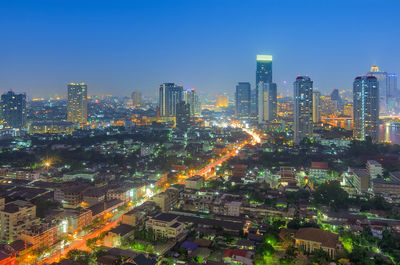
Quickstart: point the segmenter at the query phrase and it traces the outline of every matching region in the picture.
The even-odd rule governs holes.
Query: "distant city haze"
[[[333,89],[351,90],[355,76],[367,73],[372,65],[376,64],[384,71],[391,73],[400,73],[400,42],[398,13],[400,2],[395,0],[331,1],[312,0],[308,1],[230,1],[225,0],[183,1],[134,1],[23,0],[19,1],[3,1],[1,5],[0,28],[1,32],[0,51],[0,93],[11,89],[17,92],[26,92],[28,97],[66,96],[66,85],[71,82],[84,82],[88,84],[89,94],[110,94],[130,97],[133,91],[141,91],[144,95],[157,99],[159,85],[166,82],[172,82],[187,88],[195,88],[199,94],[212,95],[228,93],[232,98],[237,82],[250,82],[252,89],[255,89],[256,54],[269,54],[273,56],[273,79],[281,95],[293,95],[293,83],[298,75],[309,75],[314,83],[314,88],[326,94]]]

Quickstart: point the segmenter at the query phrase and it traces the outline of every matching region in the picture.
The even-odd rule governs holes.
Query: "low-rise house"
[[[253,257],[254,253],[250,251],[244,250],[231,249],[227,249],[224,254],[223,257],[223,261],[230,264],[233,263],[249,265],[253,265]]]
[[[123,240],[128,237],[134,234],[134,227],[129,225],[124,224],[120,224],[120,225],[108,231],[104,239],[104,244],[111,247],[114,246],[120,246],[122,241]]]
[[[146,228],[148,229],[152,229],[156,235],[157,237],[161,237],[177,239],[181,237],[183,233],[184,228],[184,224],[178,221],[178,216],[170,214],[162,213],[150,218],[146,223]]]
[[[295,239],[295,246],[300,248],[304,248],[305,251],[312,252],[317,249],[321,249],[325,251],[329,254],[331,258],[334,258],[337,252],[341,247],[339,239],[339,235],[330,232],[326,230],[322,230],[317,228],[300,228],[296,233],[294,237]]]
[[[92,211],[87,209],[77,210],[68,209],[60,213],[58,218],[62,220],[61,223],[61,229],[60,234],[64,233],[68,233],[72,234],[72,233],[81,231],[84,227],[92,223],[93,218],[92,217]]]
[[[204,178],[201,176],[193,176],[193,177],[186,179],[184,185],[185,185],[185,189],[192,189],[197,190],[201,189],[204,185]]]
[[[394,195],[399,196],[400,192],[400,172],[393,172],[386,178],[376,178],[372,180],[372,185],[374,194]]]
[[[57,236],[57,227],[53,225],[45,224],[41,224],[39,225],[35,225],[21,233],[22,234],[18,237],[22,240],[31,244],[33,249],[41,249],[41,248],[53,246],[57,241],[58,237]]]
[[[327,175],[329,170],[328,163],[326,162],[312,162],[311,165],[309,172],[310,177],[320,179],[325,178]]]
[[[54,194],[54,200],[59,202],[66,208],[75,208],[79,206],[82,202],[83,200],[83,196],[84,192],[88,189],[88,186],[84,184],[79,185],[73,184],[69,184],[65,183],[62,187],[59,187],[55,189]]]
[[[32,203],[20,200],[15,201],[4,204],[4,198],[0,203],[0,222],[1,226],[0,233],[0,240],[7,242],[11,242],[15,240],[19,235],[27,229],[39,223],[40,219],[36,217],[36,206]]]
[[[115,211],[119,207],[123,205],[125,203],[124,202],[118,199],[114,199],[112,200],[101,202],[90,207],[88,209],[92,211],[92,218],[95,219],[108,213],[111,213]]]
[[[353,183],[356,189],[359,193],[367,193],[370,187],[370,182],[371,178],[367,170],[365,169],[354,169],[353,174]]]

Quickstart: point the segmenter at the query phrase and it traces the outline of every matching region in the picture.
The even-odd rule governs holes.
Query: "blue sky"
[[[257,53],[273,54],[274,58],[273,73],[280,93],[291,93],[292,83],[299,74],[308,74],[314,81],[314,86],[325,92],[334,89],[351,89],[353,77],[366,73],[372,64],[376,64],[388,72],[400,73],[399,19],[400,1],[314,0],[291,1],[281,0],[260,1],[256,0],[237,1],[217,0],[169,0],[161,1],[111,0],[107,1],[63,0],[1,0],[0,8],[0,91],[13,90],[27,93],[30,97],[64,95],[67,82],[88,82],[90,94],[105,94],[128,95],[134,90],[141,90],[147,95],[156,95],[158,85],[163,82],[175,82],[207,94],[214,94],[223,92],[232,93],[237,82],[248,81],[255,84],[255,58]]]

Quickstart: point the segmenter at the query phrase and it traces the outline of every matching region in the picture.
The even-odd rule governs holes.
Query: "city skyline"
[[[146,96],[156,96],[158,84],[166,82],[173,82],[206,94],[228,91],[233,94],[236,82],[249,82],[255,87],[254,73],[256,66],[254,61],[257,54],[271,54],[274,58],[274,79],[277,84],[279,93],[291,95],[291,84],[297,75],[311,75],[319,91],[325,92],[335,88],[351,90],[353,77],[367,72],[374,63],[386,72],[399,73],[400,68],[392,59],[400,54],[396,46],[399,37],[394,34],[384,34],[398,29],[398,23],[390,19],[399,4],[392,0],[383,5],[378,5],[378,1],[370,1],[363,6],[361,0],[346,4],[347,9],[340,9],[340,3],[322,3],[315,1],[300,4],[289,0],[287,5],[277,5],[272,1],[257,1],[245,4],[233,1],[226,11],[222,2],[210,9],[208,0],[196,5],[190,1],[183,3],[176,1],[161,3],[155,9],[146,3],[120,1],[110,8],[106,1],[97,1],[95,5],[89,1],[82,4],[77,1],[61,1],[49,4],[44,0],[34,4],[22,0],[24,8],[10,2],[6,5],[2,23],[7,26],[3,31],[6,41],[0,44],[0,48],[5,51],[0,68],[0,91],[4,92],[10,89],[17,92],[24,92],[31,97],[54,96],[65,96],[64,87],[68,82],[84,82],[90,85],[92,94],[113,94],[127,97],[134,91],[141,91]],[[237,23],[235,15],[240,9],[247,19],[256,10],[270,14],[267,20],[260,24],[261,18],[248,19],[242,24]],[[177,18],[161,23],[165,13],[173,9],[178,13],[191,15],[181,19]],[[169,36],[167,32],[173,32],[183,41],[170,43],[158,40]],[[368,24],[368,31],[375,31],[376,38],[359,37],[358,31],[363,31]],[[206,10],[209,17],[206,23],[198,23]],[[234,42],[238,34],[243,35],[247,41]],[[342,20],[328,20],[339,12]],[[223,20],[217,15],[223,11],[225,15]],[[153,67],[153,61],[159,61],[159,67]],[[30,20],[36,13],[40,13],[40,17]],[[299,20],[304,14],[312,18]],[[211,41],[215,44],[210,46],[203,44]],[[371,23],[372,18],[381,23]],[[261,25],[261,32],[254,30]],[[332,79],[332,74],[341,77]],[[354,12],[360,8],[364,12]],[[380,30],[384,24],[386,31]],[[302,29],[308,30],[305,36]]]

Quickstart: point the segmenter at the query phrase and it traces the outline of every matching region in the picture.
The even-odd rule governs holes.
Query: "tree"
[[[69,251],[66,256],[67,258],[76,262],[81,265],[95,265],[96,263],[89,252],[85,251],[77,250],[78,249],[74,249],[70,251]]]
[[[340,187],[340,183],[337,181],[330,181],[332,182],[323,183],[317,187],[314,193],[314,199],[315,203],[324,205],[329,206],[332,210],[336,210],[343,209],[347,208],[348,198],[348,193],[345,191]]]
[[[328,253],[325,251],[321,249],[315,249],[310,258],[310,260],[312,263],[323,264],[328,264],[331,260],[331,259]]]

